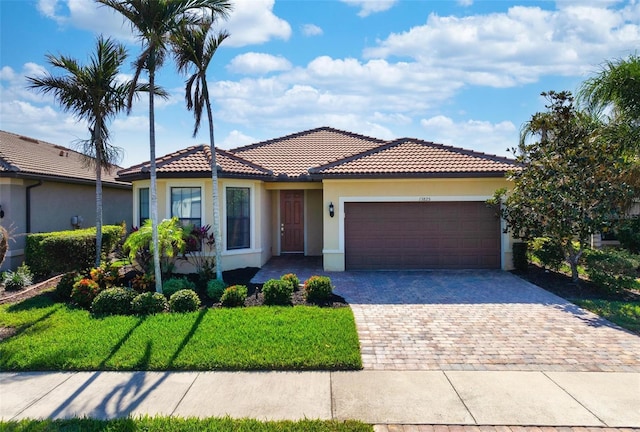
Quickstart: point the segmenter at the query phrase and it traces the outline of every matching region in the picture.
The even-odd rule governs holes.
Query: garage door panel
[[[499,222],[494,210],[479,202],[461,202],[393,203],[345,203],[345,256],[347,269],[417,269],[440,268],[500,268],[500,233]]]

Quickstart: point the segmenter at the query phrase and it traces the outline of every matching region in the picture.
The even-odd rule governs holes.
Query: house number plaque
[[[431,198],[429,197],[420,197],[419,196],[418,201],[422,202],[426,202],[431,201]]]

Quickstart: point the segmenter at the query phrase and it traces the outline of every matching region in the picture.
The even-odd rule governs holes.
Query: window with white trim
[[[201,220],[202,212],[201,187],[171,187],[171,216],[179,219],[182,226],[192,225],[196,227],[201,227]]]

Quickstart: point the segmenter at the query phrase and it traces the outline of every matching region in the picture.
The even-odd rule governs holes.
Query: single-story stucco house
[[[219,182],[223,268],[261,267],[270,257],[286,254],[322,255],[325,271],[340,271],[354,269],[408,269],[473,268],[508,269],[512,266],[511,252],[512,242],[494,208],[484,203],[497,189],[510,186],[504,174],[518,165],[510,159],[411,138],[387,141],[326,127],[322,127],[226,151],[216,148]],[[176,216],[186,223],[211,224],[213,219],[210,163],[211,151],[207,145],[188,147],[157,159],[158,212],[161,219]],[[133,221],[139,223],[149,217],[149,161],[118,172],[118,180],[133,182]]]
[[[48,232],[95,226],[96,213],[95,168],[88,167],[84,162],[81,154],[65,147],[9,132],[0,131],[0,224],[9,230],[13,238],[9,243],[9,249],[1,270],[14,269],[24,260],[25,233]],[[110,172],[103,171],[103,220],[105,224],[119,224],[125,221],[130,225],[132,212],[131,199],[131,184],[115,179],[116,168]]]

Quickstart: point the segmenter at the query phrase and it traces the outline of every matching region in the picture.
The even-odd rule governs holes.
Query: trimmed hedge
[[[25,249],[25,261],[35,276],[44,277],[57,273],[64,273],[74,271],[84,272],[95,264],[95,253],[96,229],[94,227],[85,229],[32,234],[27,234]],[[124,227],[119,225],[104,225],[102,233],[102,254],[107,254],[113,251],[124,234]]]
[[[137,293],[133,290],[120,287],[113,288],[109,288],[102,291],[93,299],[91,306],[91,310],[94,314],[99,316],[108,315],[128,315],[132,313],[132,300],[136,297]]]
[[[264,305],[290,305],[292,301],[293,286],[289,281],[283,280],[271,279],[264,283],[262,290],[264,295]]]

